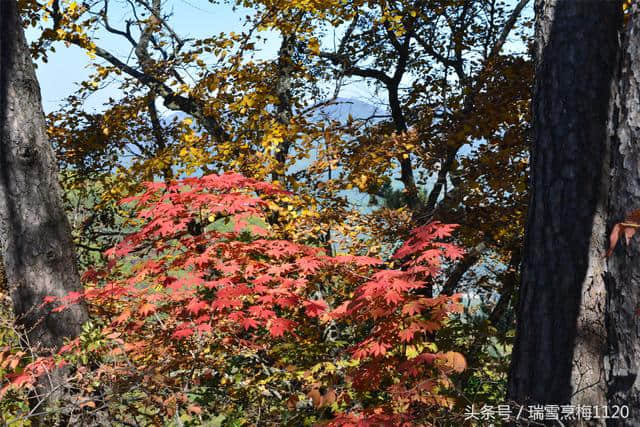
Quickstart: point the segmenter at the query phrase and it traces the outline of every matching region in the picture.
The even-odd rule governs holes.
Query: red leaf
[[[271,325],[269,329],[270,334],[274,337],[278,337],[283,336],[285,332],[288,332],[292,330],[295,322],[285,319],[280,318],[276,318],[272,320]]]
[[[370,347],[371,351],[371,354],[375,356],[380,356],[385,354],[387,349],[391,347],[391,346],[392,345],[381,342],[372,342]]]
[[[352,302],[351,300],[347,300],[333,310],[331,311],[330,315],[334,318],[339,318],[344,316],[348,313],[349,307],[350,306]]]
[[[62,346],[58,352],[58,354],[62,354],[67,352],[78,346],[80,340],[76,339]]]
[[[181,339],[190,337],[194,332],[194,330],[190,328],[185,328],[181,329],[175,330],[172,336],[174,338]]]
[[[628,223],[616,223],[613,228],[610,235],[610,245],[605,257],[609,257],[614,251],[620,236],[624,233],[626,244],[628,245],[631,239],[637,230],[636,224]]]
[[[272,310],[267,309],[262,306],[252,306],[248,308],[248,312],[254,316],[263,319],[268,319],[276,316],[276,313]]]
[[[32,384],[33,380],[32,376],[26,373],[23,373],[18,375],[12,379],[11,384],[12,385],[19,388],[27,384]]]
[[[212,327],[210,325],[205,323],[206,324],[202,324],[198,325],[196,329],[200,332],[210,332],[212,331]]]
[[[258,328],[259,326],[259,324],[255,319],[251,318],[245,318],[242,322],[241,324],[244,329],[247,330],[251,328]]]
[[[201,311],[206,309],[207,307],[208,309],[209,304],[196,298],[194,298],[187,304],[187,309],[191,314],[196,315]]]
[[[412,340],[414,336],[416,331],[414,329],[410,328],[409,329],[405,329],[398,332],[399,339],[403,342],[408,342]]]
[[[410,301],[404,305],[402,309],[402,313],[411,316],[417,314],[418,314],[422,311],[423,307],[423,305],[418,301]]]
[[[327,303],[322,300],[310,300],[303,303],[306,313],[310,317],[317,317],[326,311],[328,307]]]
[[[385,295],[385,300],[388,304],[393,305],[395,305],[404,300],[404,296],[393,290],[388,292]]]
[[[202,409],[198,406],[194,404],[187,406],[187,410],[195,414],[200,414],[202,413]]]
[[[83,293],[81,292],[72,291],[67,294],[63,299],[66,301],[73,303],[77,302],[83,297]]]

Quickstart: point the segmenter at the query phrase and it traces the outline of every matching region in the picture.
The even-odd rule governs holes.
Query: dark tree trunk
[[[293,106],[292,93],[294,73],[294,58],[296,38],[296,33],[287,34],[283,32],[281,45],[279,50],[275,86],[275,90],[278,100],[276,108],[276,115],[278,123],[288,129],[291,125],[291,120],[293,116]],[[289,183],[286,182],[286,164],[291,144],[288,135],[286,139],[277,145],[275,153],[276,165],[276,170],[272,171],[272,180],[279,181],[285,186]]]
[[[48,348],[58,348],[66,337],[74,337],[79,333],[81,324],[87,319],[86,307],[79,305],[57,314],[49,313],[49,309],[39,307],[47,295],[61,296],[71,291],[79,291],[81,286],[76,268],[69,224],[62,206],[55,156],[47,137],[39,87],[19,16],[15,0],[1,0],[0,5],[0,240],[6,276],[17,319],[27,330],[30,344]]]
[[[533,100],[533,132],[531,156],[531,194],[523,258],[516,341],[513,352],[508,394],[509,399],[524,403],[601,405],[606,403],[603,357],[606,351],[604,264],[607,181],[608,177],[607,122],[612,83],[615,79],[618,33],[621,23],[621,4],[617,1],[587,0],[536,0],[536,79]]]
[[[637,313],[640,306],[640,249],[638,245],[638,238],[634,238],[632,243],[627,247],[619,247],[608,260],[607,283],[608,304],[607,309],[607,322],[609,337],[609,353],[607,363],[609,405],[628,405],[630,409],[630,418],[626,421],[627,425],[640,425],[640,337],[640,318]],[[613,132],[611,156],[613,169],[611,176],[609,231],[613,224],[624,219],[629,212],[640,208],[640,83],[640,6],[635,2],[631,7],[630,19],[625,30],[621,60],[621,70],[615,98],[611,125]]]

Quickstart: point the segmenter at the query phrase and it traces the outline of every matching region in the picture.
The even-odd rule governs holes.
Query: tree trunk
[[[65,337],[74,337],[79,333],[81,324],[87,319],[87,310],[82,304],[60,313],[50,313],[47,307],[41,307],[44,297],[49,295],[62,296],[71,291],[79,291],[81,286],[75,262],[69,224],[61,203],[55,156],[47,137],[39,87],[19,16],[15,0],[0,1],[0,238],[6,276],[18,322],[26,327],[29,344],[54,349],[61,345]]]
[[[640,319],[637,312],[640,307],[640,250],[636,237],[627,248],[619,247],[608,260],[607,283],[608,304],[607,309],[607,322],[609,337],[609,352],[607,363],[609,405],[628,405],[630,409],[630,417],[626,421],[627,425],[640,425],[640,331]],[[640,6],[635,2],[631,7],[630,18],[625,30],[621,60],[621,70],[615,98],[612,119],[613,136],[612,141],[612,172],[611,177],[609,231],[613,224],[624,219],[629,212],[640,208],[640,100]]]
[[[533,100],[533,134],[531,156],[531,195],[523,258],[517,332],[509,381],[508,398],[520,403],[601,405],[606,403],[606,389],[603,360],[606,349],[604,262],[607,183],[608,179],[607,122],[612,83],[615,79],[618,32],[621,22],[621,4],[617,1],[587,0],[536,0],[536,78]]]
[[[288,34],[283,32],[281,45],[278,54],[278,59],[275,86],[275,93],[278,99],[276,107],[276,115],[278,123],[287,129],[291,126],[291,120],[293,116],[293,106],[292,93],[293,81],[295,44],[297,40],[295,32]],[[286,164],[291,145],[291,141],[288,134],[283,141],[278,144],[275,149],[276,169],[272,171],[272,180],[280,182],[285,188],[288,184],[286,181]]]

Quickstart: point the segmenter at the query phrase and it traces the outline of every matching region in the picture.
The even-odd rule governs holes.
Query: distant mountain
[[[353,119],[362,119],[370,117],[374,115],[381,115],[387,113],[384,109],[357,99],[349,98],[337,98],[334,102],[317,110],[311,117],[316,120],[329,119],[345,122],[350,114]]]
[[[348,119],[349,115],[355,119],[362,119],[370,117],[374,115],[381,115],[386,113],[383,108],[375,106],[366,102],[352,98],[338,98],[331,103],[318,109],[310,116],[313,121],[317,121],[329,119],[344,122]],[[164,123],[169,123],[175,119],[182,120],[190,116],[182,112],[167,111],[163,118]]]

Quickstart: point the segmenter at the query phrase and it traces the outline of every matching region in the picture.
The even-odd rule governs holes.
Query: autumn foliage
[[[94,318],[81,337],[67,344],[55,358],[38,359],[24,367],[3,353],[2,366],[19,369],[1,391],[3,395],[33,385],[43,370],[72,361],[85,412],[106,405],[122,419],[137,417],[156,424],[183,413],[197,421],[223,415],[229,420],[328,423],[334,425],[393,425],[423,423],[453,402],[445,396],[450,374],[465,369],[465,359],[458,353],[438,350],[433,343],[434,334],[447,320],[449,313],[459,310],[458,296],[424,297],[425,282],[439,274],[442,260],[461,257],[461,249],[445,241],[456,226],[434,223],[418,228],[388,261],[360,255],[331,255],[311,241],[284,240],[274,210],[286,198],[295,197],[273,185],[232,173],[171,181],[146,183],[144,193],[120,201],[133,206],[137,215],[131,222],[132,231],[108,252],[108,266],[85,272],[85,292],[66,296],[65,300],[46,299],[54,311],[86,299]]]
[[[609,247],[604,257],[608,257],[612,255],[616,247],[620,237],[624,236],[625,238],[626,245],[629,245],[631,239],[640,226],[640,210],[635,210],[628,213],[624,220],[621,222],[614,224],[610,233],[609,240]]]

